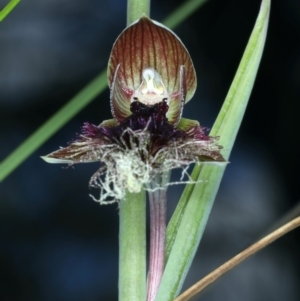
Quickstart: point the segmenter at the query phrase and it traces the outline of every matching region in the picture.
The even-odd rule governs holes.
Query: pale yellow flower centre
[[[147,68],[143,70],[142,75],[143,80],[141,84],[137,90],[133,94],[131,98],[131,102],[138,101],[146,105],[153,105],[162,101],[169,103],[169,95],[162,80],[160,75],[157,71],[152,68]]]

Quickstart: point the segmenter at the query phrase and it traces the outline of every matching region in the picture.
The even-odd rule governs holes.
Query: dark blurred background
[[[60,166],[47,164],[39,158],[72,140],[85,120],[97,124],[111,117],[109,105],[109,93],[107,89],[49,140],[0,184],[0,301],[116,301],[118,274],[118,205],[101,206],[89,198],[88,178],[98,169],[98,164],[82,165],[66,169]],[[266,47],[247,111],[204,236],[185,286],[188,286],[259,238],[283,216],[297,205],[299,200],[299,177],[300,49],[300,2],[293,0],[273,1]],[[105,69],[113,42],[126,24],[126,1],[116,0],[72,0],[48,0],[40,1],[29,0],[21,2],[0,25],[0,162],[101,71]],[[192,101],[185,107],[184,117],[199,120],[202,125],[211,127],[218,113],[232,80],[258,13],[260,0],[211,0],[175,30],[190,52],[194,62],[198,78],[198,89]],[[300,298],[299,229],[282,238],[229,273],[194,300],[296,301]],[[184,1],[153,0],[151,17],[160,22]],[[174,209],[182,186],[169,188],[169,214]],[[0,0],[0,8],[6,4],[7,0]]]

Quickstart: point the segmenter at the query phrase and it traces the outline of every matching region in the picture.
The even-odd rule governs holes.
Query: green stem
[[[127,192],[125,199],[120,202],[120,208],[119,249],[119,301],[146,301],[146,195],[144,189],[139,193],[131,193]],[[144,14],[148,16],[150,15],[150,0],[128,0],[127,5],[127,26]]]
[[[144,14],[149,17],[150,15],[150,0],[128,0],[127,3],[127,26],[129,25],[138,19]]]
[[[143,190],[139,193],[127,193],[125,200],[120,201],[119,216],[120,214],[119,250],[119,301],[146,301],[146,198],[145,191]]]

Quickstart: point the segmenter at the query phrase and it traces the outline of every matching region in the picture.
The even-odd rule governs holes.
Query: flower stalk
[[[141,301],[146,300],[146,195],[143,189],[140,193],[131,193],[127,192],[125,200],[120,203],[119,214],[120,218],[119,231],[119,301]],[[148,16],[150,15],[150,0],[127,0],[127,26],[129,25],[144,14]]]
[[[146,221],[146,198],[145,191],[142,190],[140,193],[127,193],[125,199],[120,202],[119,213],[120,218],[119,231],[119,301],[139,301],[146,300]]]
[[[150,0],[128,0],[127,3],[127,26],[128,26],[135,21],[140,18],[143,14],[149,17],[150,15]]]
[[[150,252],[149,265],[148,280],[147,297],[147,301],[154,301],[162,276],[164,268],[165,262],[165,246],[166,224],[166,216],[167,194],[166,196],[167,188],[167,184],[170,178],[170,172],[157,176],[155,180],[148,184],[148,191],[150,207]]]

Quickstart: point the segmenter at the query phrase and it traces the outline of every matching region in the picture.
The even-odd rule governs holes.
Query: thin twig
[[[271,233],[273,231],[286,224],[293,219],[298,217],[299,215],[300,217],[300,199],[297,204],[292,208],[290,210],[286,212],[278,219],[268,228],[265,231],[265,232],[260,235],[257,239],[260,239]]]
[[[192,286],[173,301],[187,301],[189,300],[209,285],[226,273],[243,261],[249,257],[265,247],[287,233],[296,228],[300,226],[300,217],[297,217],[283,226],[274,231],[249,247],[222,265],[202,279]]]

